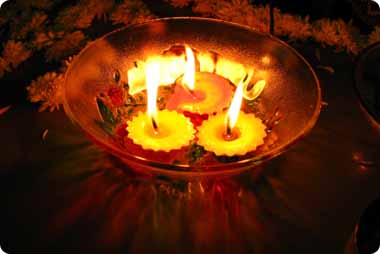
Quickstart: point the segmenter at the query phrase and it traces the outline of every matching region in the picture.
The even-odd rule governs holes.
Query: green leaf
[[[97,100],[97,104],[102,117],[104,121],[105,122],[114,126],[117,122],[114,117],[113,114],[108,107],[104,104],[102,100],[98,99]]]
[[[191,144],[188,154],[190,163],[194,163],[201,159],[205,153],[205,151],[204,147],[197,144],[193,144],[192,146]]]

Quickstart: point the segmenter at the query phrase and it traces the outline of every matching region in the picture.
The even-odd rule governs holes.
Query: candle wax
[[[182,84],[182,78],[179,78],[176,83],[175,91],[166,104],[166,108],[170,110],[175,110],[179,112],[187,111],[189,112],[201,114],[211,114],[215,112],[220,112],[229,105],[233,92],[233,87],[228,80],[216,74],[205,72],[196,72],[195,83],[195,88],[192,92]]]
[[[227,156],[244,155],[249,152],[256,150],[256,148],[264,143],[264,139],[266,135],[266,127],[259,118],[255,117],[253,113],[248,114],[240,111],[237,122],[234,128],[232,128],[232,139],[226,138],[226,114],[217,114],[216,116],[212,116],[199,127],[198,138],[198,144],[203,146],[208,151],[213,152],[218,156],[226,155]]]
[[[163,151],[168,152],[175,149],[179,149],[184,146],[187,146],[194,137],[195,131],[192,124],[188,118],[174,111],[163,110],[157,112],[157,122],[158,130],[153,129],[151,117],[146,113],[141,112],[130,121],[127,122],[128,126],[127,129],[129,138],[133,140],[134,143],[139,145],[148,150],[149,149],[155,151]]]

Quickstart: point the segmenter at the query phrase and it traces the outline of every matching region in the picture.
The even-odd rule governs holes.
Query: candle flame
[[[250,79],[251,79],[253,74],[253,70],[250,70],[244,77],[240,82],[237,87],[231,103],[226,117],[227,125],[227,129],[232,130],[236,124],[239,114],[242,102],[244,91],[244,87],[246,83],[249,83]]]
[[[147,112],[148,116],[152,119],[152,124],[154,125],[156,124],[157,110],[156,102],[157,98],[157,93],[160,80],[160,60],[158,59],[151,59],[150,61],[146,63],[145,70],[146,87],[147,91]],[[152,126],[156,128],[158,126]]]
[[[191,48],[186,45],[185,47],[186,59],[186,63],[185,72],[183,78],[183,82],[190,90],[194,90],[195,84],[195,59],[194,54]]]

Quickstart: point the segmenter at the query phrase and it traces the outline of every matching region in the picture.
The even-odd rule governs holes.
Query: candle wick
[[[226,133],[227,136],[231,136],[232,135],[232,131],[230,126],[228,125],[227,124]]]
[[[242,83],[246,82],[249,76],[249,75],[250,74],[246,73],[245,77],[244,77],[242,82],[244,82]]]
[[[154,117],[151,118],[153,128],[155,132],[158,132],[158,126],[156,120],[155,121]]]
[[[194,91],[187,86],[186,85],[186,89],[190,94],[194,95]]]
[[[229,137],[232,135],[232,130],[230,126],[230,121],[231,121],[229,116],[227,116],[227,120],[226,131],[226,136]]]
[[[228,119],[228,123],[226,127],[226,131],[223,135],[224,140],[227,141],[231,141],[236,140],[239,136],[239,131],[238,133],[235,129],[235,131],[230,127],[229,122],[229,117]]]

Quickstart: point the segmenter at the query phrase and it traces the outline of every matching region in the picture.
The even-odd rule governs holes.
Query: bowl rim
[[[64,80],[64,89],[63,104],[64,110],[67,115],[90,139],[115,156],[120,157],[122,161],[130,161],[134,164],[143,165],[144,168],[149,168],[149,172],[171,176],[194,177],[225,175],[229,175],[236,174],[258,165],[273,158],[278,156],[288,150],[291,146],[310,132],[315,125],[321,112],[322,94],[319,79],[311,65],[300,53],[287,43],[268,33],[265,33],[248,26],[228,21],[213,18],[195,17],[179,16],[177,17],[169,17],[153,19],[142,23],[125,26],[114,30],[102,36],[87,44],[75,57],[65,73]],[[66,85],[69,73],[74,64],[88,48],[99,41],[103,40],[107,37],[122,31],[131,30],[157,22],[173,21],[174,20],[205,21],[232,26],[252,32],[268,38],[277,42],[285,47],[293,53],[308,67],[314,79],[317,92],[317,97],[315,105],[315,109],[312,116],[300,132],[283,145],[257,156],[233,162],[223,163],[222,166],[218,165],[208,165],[206,171],[194,171],[200,166],[186,165],[178,165],[152,161],[143,157],[124,152],[107,143],[102,142],[100,139],[90,134],[75,118],[66,99]],[[217,168],[224,168],[219,170]]]

